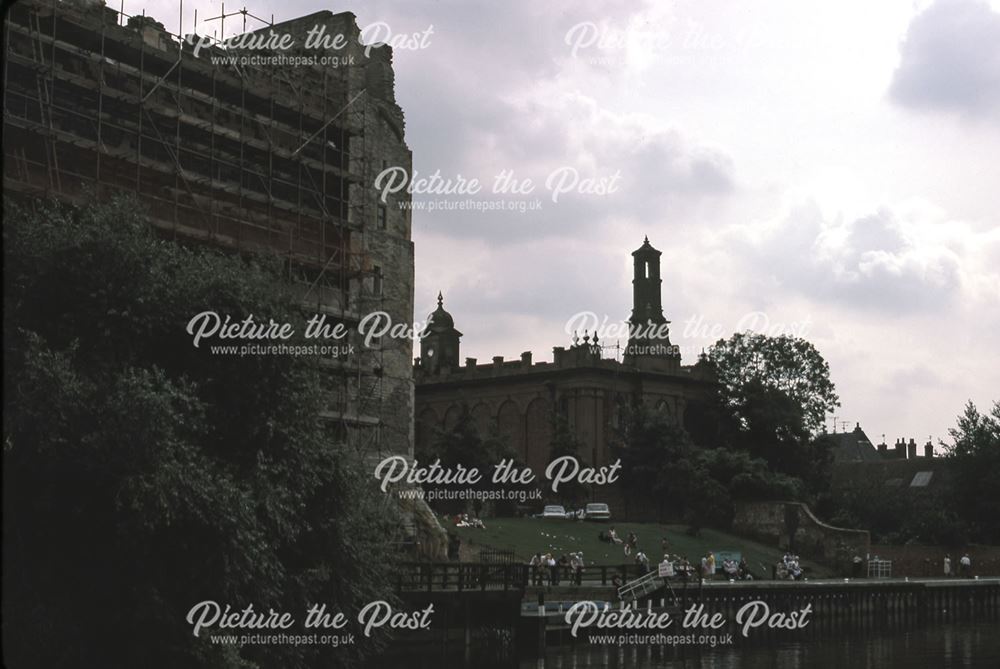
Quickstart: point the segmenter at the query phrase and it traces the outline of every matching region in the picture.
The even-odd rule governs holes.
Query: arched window
[[[497,419],[499,432],[507,441],[510,446],[519,457],[526,460],[524,420],[516,404],[511,399],[503,403],[498,411]]]
[[[453,429],[458,423],[461,412],[461,408],[457,405],[451,405],[445,413],[444,424],[444,429],[447,431]]]
[[[552,404],[545,398],[536,398],[528,406],[526,413],[526,449],[525,462],[532,470],[539,477],[549,463],[552,438]]]
[[[496,424],[489,406],[484,403],[479,403],[471,411],[472,417],[480,435],[484,437],[490,433],[492,428]]]
[[[428,407],[421,411],[415,426],[415,450],[419,452],[425,452],[431,447],[435,434],[436,429],[440,426],[439,419],[436,412],[432,408]]]

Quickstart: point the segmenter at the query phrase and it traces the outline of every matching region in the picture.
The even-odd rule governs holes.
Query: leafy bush
[[[52,205],[36,213],[10,208],[5,215],[4,422],[4,638],[6,662],[15,667],[172,667],[327,666],[352,662],[375,649],[365,643],[332,651],[312,646],[269,645],[226,648],[193,636],[184,616],[200,600],[291,612],[298,621],[313,602],[350,613],[369,600],[386,598],[391,566],[388,548],[396,523],[391,509],[360,473],[359,464],[337,447],[318,415],[325,401],[317,361],[305,357],[212,355],[205,343],[195,349],[184,329],[190,318],[203,310],[295,323],[299,333],[303,326],[276,262],[192,249],[157,237],[131,202],[122,200],[75,210]]]

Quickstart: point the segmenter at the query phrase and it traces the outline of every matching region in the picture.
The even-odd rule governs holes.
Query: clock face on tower
[[[435,354],[435,350],[433,347],[429,347],[427,353],[428,357],[433,357]]]

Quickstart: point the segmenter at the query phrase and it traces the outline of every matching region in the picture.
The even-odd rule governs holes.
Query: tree
[[[1000,401],[994,403],[990,414],[981,414],[970,400],[958,420],[957,427],[948,430],[953,444],[944,444],[955,477],[954,494],[955,507],[958,514],[968,524],[971,537],[975,540],[986,542],[1000,542]]]
[[[914,489],[906,485],[885,485],[878,479],[856,481],[855,485],[838,489],[831,496],[829,503],[830,522],[836,526],[863,528],[870,531],[874,543],[898,544],[917,543],[928,545],[957,546],[969,540],[966,523],[954,512],[952,501],[952,483],[936,475],[934,485]]]
[[[815,347],[805,339],[789,336],[774,337],[747,332],[735,334],[727,340],[720,340],[710,349],[710,359],[714,366],[720,383],[723,402],[743,424],[750,419],[744,412],[750,400],[762,391],[782,396],[802,415],[798,420],[805,430],[813,434],[818,433],[824,424],[826,415],[841,404],[829,376],[829,366]]]
[[[288,667],[353,664],[374,652],[385,637],[337,649],[303,645],[220,646],[194,636],[184,616],[199,601],[291,612],[300,622],[313,602],[350,613],[372,600],[389,598],[396,516],[392,502],[372,488],[370,472],[336,444],[320,415],[326,397],[317,359],[307,356],[214,356],[205,344],[195,349],[184,327],[193,314],[206,310],[292,323],[301,334],[304,322],[276,261],[228,256],[159,239],[130,200],[75,210],[51,204],[35,214],[12,207],[5,212],[4,425],[4,658],[11,666]]]
[[[721,448],[701,450],[697,452],[700,464],[710,477],[724,486],[733,500],[751,501],[772,500],[793,500],[802,497],[802,480],[772,471],[768,466],[766,461],[760,458],[753,458],[745,452]]]
[[[698,448],[686,431],[661,412],[651,410],[644,405],[638,405],[628,414],[622,436],[622,479],[630,498],[636,501],[655,504],[660,518],[671,516],[683,518],[695,533],[703,526],[728,527],[734,515],[736,502],[746,500],[798,499],[802,496],[803,482],[797,478],[772,471],[765,459],[752,457],[746,452],[723,447]]]
[[[462,483],[428,486],[433,488],[457,490],[462,489],[472,489],[484,492],[491,489],[512,491],[520,487],[512,484],[492,484],[492,478],[495,468],[503,459],[513,461],[516,467],[524,466],[517,460],[515,451],[496,433],[481,434],[468,404],[463,402],[454,426],[438,431],[435,438],[427,449],[416,454],[421,465],[428,465],[435,460],[440,460],[440,467],[456,471],[460,468],[478,470],[481,475],[480,481],[473,486]],[[467,507],[468,500],[457,499],[434,503],[435,508],[459,512]],[[513,499],[498,500],[497,511],[505,513],[512,511]],[[478,496],[471,499],[476,515],[482,514],[483,508],[483,499]]]
[[[661,412],[653,410],[642,404],[635,406],[626,414],[620,439],[624,445],[622,452],[622,481],[629,498],[641,502],[652,502],[656,504],[658,516],[662,519],[665,513],[675,516],[681,514],[689,501],[691,492],[690,486],[694,473],[694,446],[686,432]]]
[[[553,416],[552,438],[550,444],[550,461],[567,456],[577,458],[581,447],[581,442],[570,427],[567,418],[556,411]],[[575,505],[586,498],[588,493],[587,486],[574,479],[560,485],[558,492],[558,498],[563,504]]]
[[[774,337],[751,333],[737,333],[728,340],[721,340],[712,348],[710,356],[720,382],[715,400],[697,409],[694,424],[699,426],[698,436],[709,445],[747,451],[752,457],[764,459],[773,470],[803,480],[811,493],[820,493],[828,487],[830,466],[829,441],[818,433],[826,414],[840,404],[829,375],[828,364],[808,341],[788,336]]]

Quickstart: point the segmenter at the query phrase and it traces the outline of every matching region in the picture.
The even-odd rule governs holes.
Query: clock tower
[[[420,342],[421,350],[420,361],[421,367],[426,373],[435,374],[447,369],[454,370],[459,367],[459,356],[460,340],[462,333],[455,329],[453,318],[443,307],[443,296],[439,291],[437,308],[428,318],[428,322]]]

